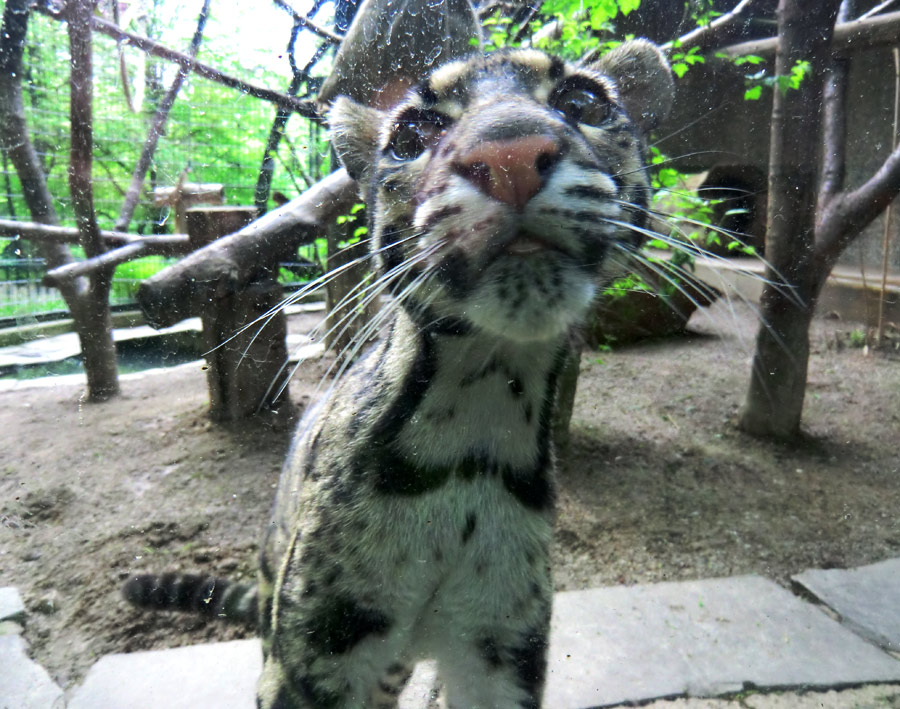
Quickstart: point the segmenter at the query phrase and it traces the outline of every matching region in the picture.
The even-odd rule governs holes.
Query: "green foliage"
[[[508,17],[497,16],[493,16],[485,19],[482,24],[485,32],[484,47],[486,51],[492,51],[509,46],[513,46],[515,44],[512,32],[516,29],[511,27],[512,19]],[[473,41],[477,44],[477,38]]]
[[[670,56],[670,62],[673,73],[679,78],[683,77],[693,65],[705,63],[705,58],[699,53],[700,49],[697,45],[691,48],[686,52],[672,52]],[[678,41],[673,44],[673,49],[678,47]]]
[[[142,233],[169,233],[173,228],[169,210],[150,206],[149,192],[155,186],[173,186],[185,170],[187,181],[224,184],[227,204],[250,204],[275,110],[273,105],[195,76],[189,76],[174,104],[145,183],[145,199],[136,214],[132,227]],[[117,217],[135,165],[146,138],[149,121],[160,98],[175,76],[175,66],[126,47],[125,52],[126,78],[137,106],[132,113],[125,99],[115,43],[101,34],[94,34],[94,201],[100,228],[111,228]],[[68,194],[67,168],[69,156],[68,93],[69,71],[68,42],[64,24],[35,13],[31,15],[24,60],[23,89],[31,138],[42,161],[48,185],[63,224],[75,224]],[[329,170],[329,147],[323,131],[294,115],[289,122],[277,155],[273,189],[292,196],[306,189],[305,176],[315,180]],[[218,18],[215,6],[201,49],[202,59],[233,75],[250,76],[254,82],[282,88],[288,80],[271,60],[255,62],[245,48],[230,40],[235,30],[227,10]],[[187,10],[178,2],[153,2],[139,25],[127,27],[177,48],[187,46],[198,7]],[[10,197],[0,202],[0,215],[29,219],[19,182],[11,164],[0,164]],[[275,58],[270,44],[266,56]]]
[[[537,48],[552,52],[571,60],[577,60],[592,51],[604,52],[618,45],[620,41],[603,38],[614,31],[614,20],[620,15],[627,15],[640,6],[640,0],[548,0],[541,6],[541,13],[546,21],[534,23],[531,29],[533,33],[537,32],[542,24],[553,22],[558,23],[558,37],[546,37],[535,43]]]
[[[789,74],[777,76],[768,76],[765,69],[745,76],[746,89],[744,95],[745,100],[757,100],[761,98],[764,88],[776,88],[783,94],[790,90],[799,90],[811,67],[810,63],[805,60],[798,60],[791,68]],[[761,63],[762,59],[749,54],[748,56],[735,58],[734,63],[739,66],[744,64],[755,65]]]
[[[651,292],[652,288],[646,284],[639,274],[634,273],[630,273],[622,277],[616,279],[605,288],[601,294],[605,297],[615,299],[623,297],[628,293],[636,291],[645,292]]]
[[[134,302],[140,282],[154,275],[176,260],[172,258],[164,258],[157,256],[149,256],[118,265],[115,271],[111,294],[112,303],[121,302]]]
[[[856,329],[849,332],[847,337],[848,345],[853,348],[863,348],[867,343],[867,338],[865,330]]]
[[[707,27],[713,20],[722,15],[722,13],[714,9],[715,4],[714,0],[695,0],[693,4],[692,11],[695,20],[698,27]]]

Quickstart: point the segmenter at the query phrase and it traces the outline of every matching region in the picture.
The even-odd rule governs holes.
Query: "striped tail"
[[[140,608],[159,610],[179,611],[198,614],[202,617],[220,619],[245,625],[254,628],[258,625],[258,592],[255,584],[240,584],[214,577],[194,574],[166,573],[161,575],[146,574],[133,577],[126,582],[122,589],[122,594],[127,601]]]

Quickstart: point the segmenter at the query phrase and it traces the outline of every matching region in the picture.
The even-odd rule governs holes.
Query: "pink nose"
[[[492,198],[521,210],[542,188],[546,176],[559,159],[560,147],[554,139],[543,135],[530,135],[523,137],[485,142],[463,155],[453,166],[457,174],[468,180],[484,193]]]

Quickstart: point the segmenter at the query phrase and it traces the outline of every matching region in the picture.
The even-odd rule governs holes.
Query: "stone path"
[[[808,571],[795,576],[795,583],[833,608],[839,619],[768,580],[755,576],[558,593],[555,599],[545,707],[549,709],[583,709],[639,703],[662,709],[895,709],[900,707],[900,655],[889,652],[900,646],[900,559],[851,570]],[[213,707],[254,709],[254,686],[261,664],[259,641],[248,640],[103,657],[93,666],[82,685],[69,694],[68,709],[139,709]],[[22,639],[16,634],[0,636],[0,707],[62,706],[61,693],[38,666],[26,659]],[[435,682],[435,667],[422,664],[402,697],[401,709],[424,709]],[[52,693],[40,697],[44,704],[28,703],[39,687]],[[7,652],[20,658],[9,665]],[[43,685],[35,678],[43,672]],[[5,596],[0,590],[0,610]]]
[[[850,570],[810,570],[794,576],[792,580],[819,601],[837,612],[845,625],[886,650],[900,653],[900,559],[892,559],[875,564]]]
[[[26,617],[24,604],[18,592],[13,588],[0,588],[0,709],[62,709],[65,705],[63,692],[51,679],[46,670],[29,658],[27,652],[27,644],[21,636]]]

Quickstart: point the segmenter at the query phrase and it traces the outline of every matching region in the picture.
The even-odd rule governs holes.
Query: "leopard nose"
[[[455,172],[473,184],[487,196],[521,210],[539,192],[561,155],[560,145],[554,138],[543,135],[529,135],[517,138],[487,141],[466,153],[452,164]]]

